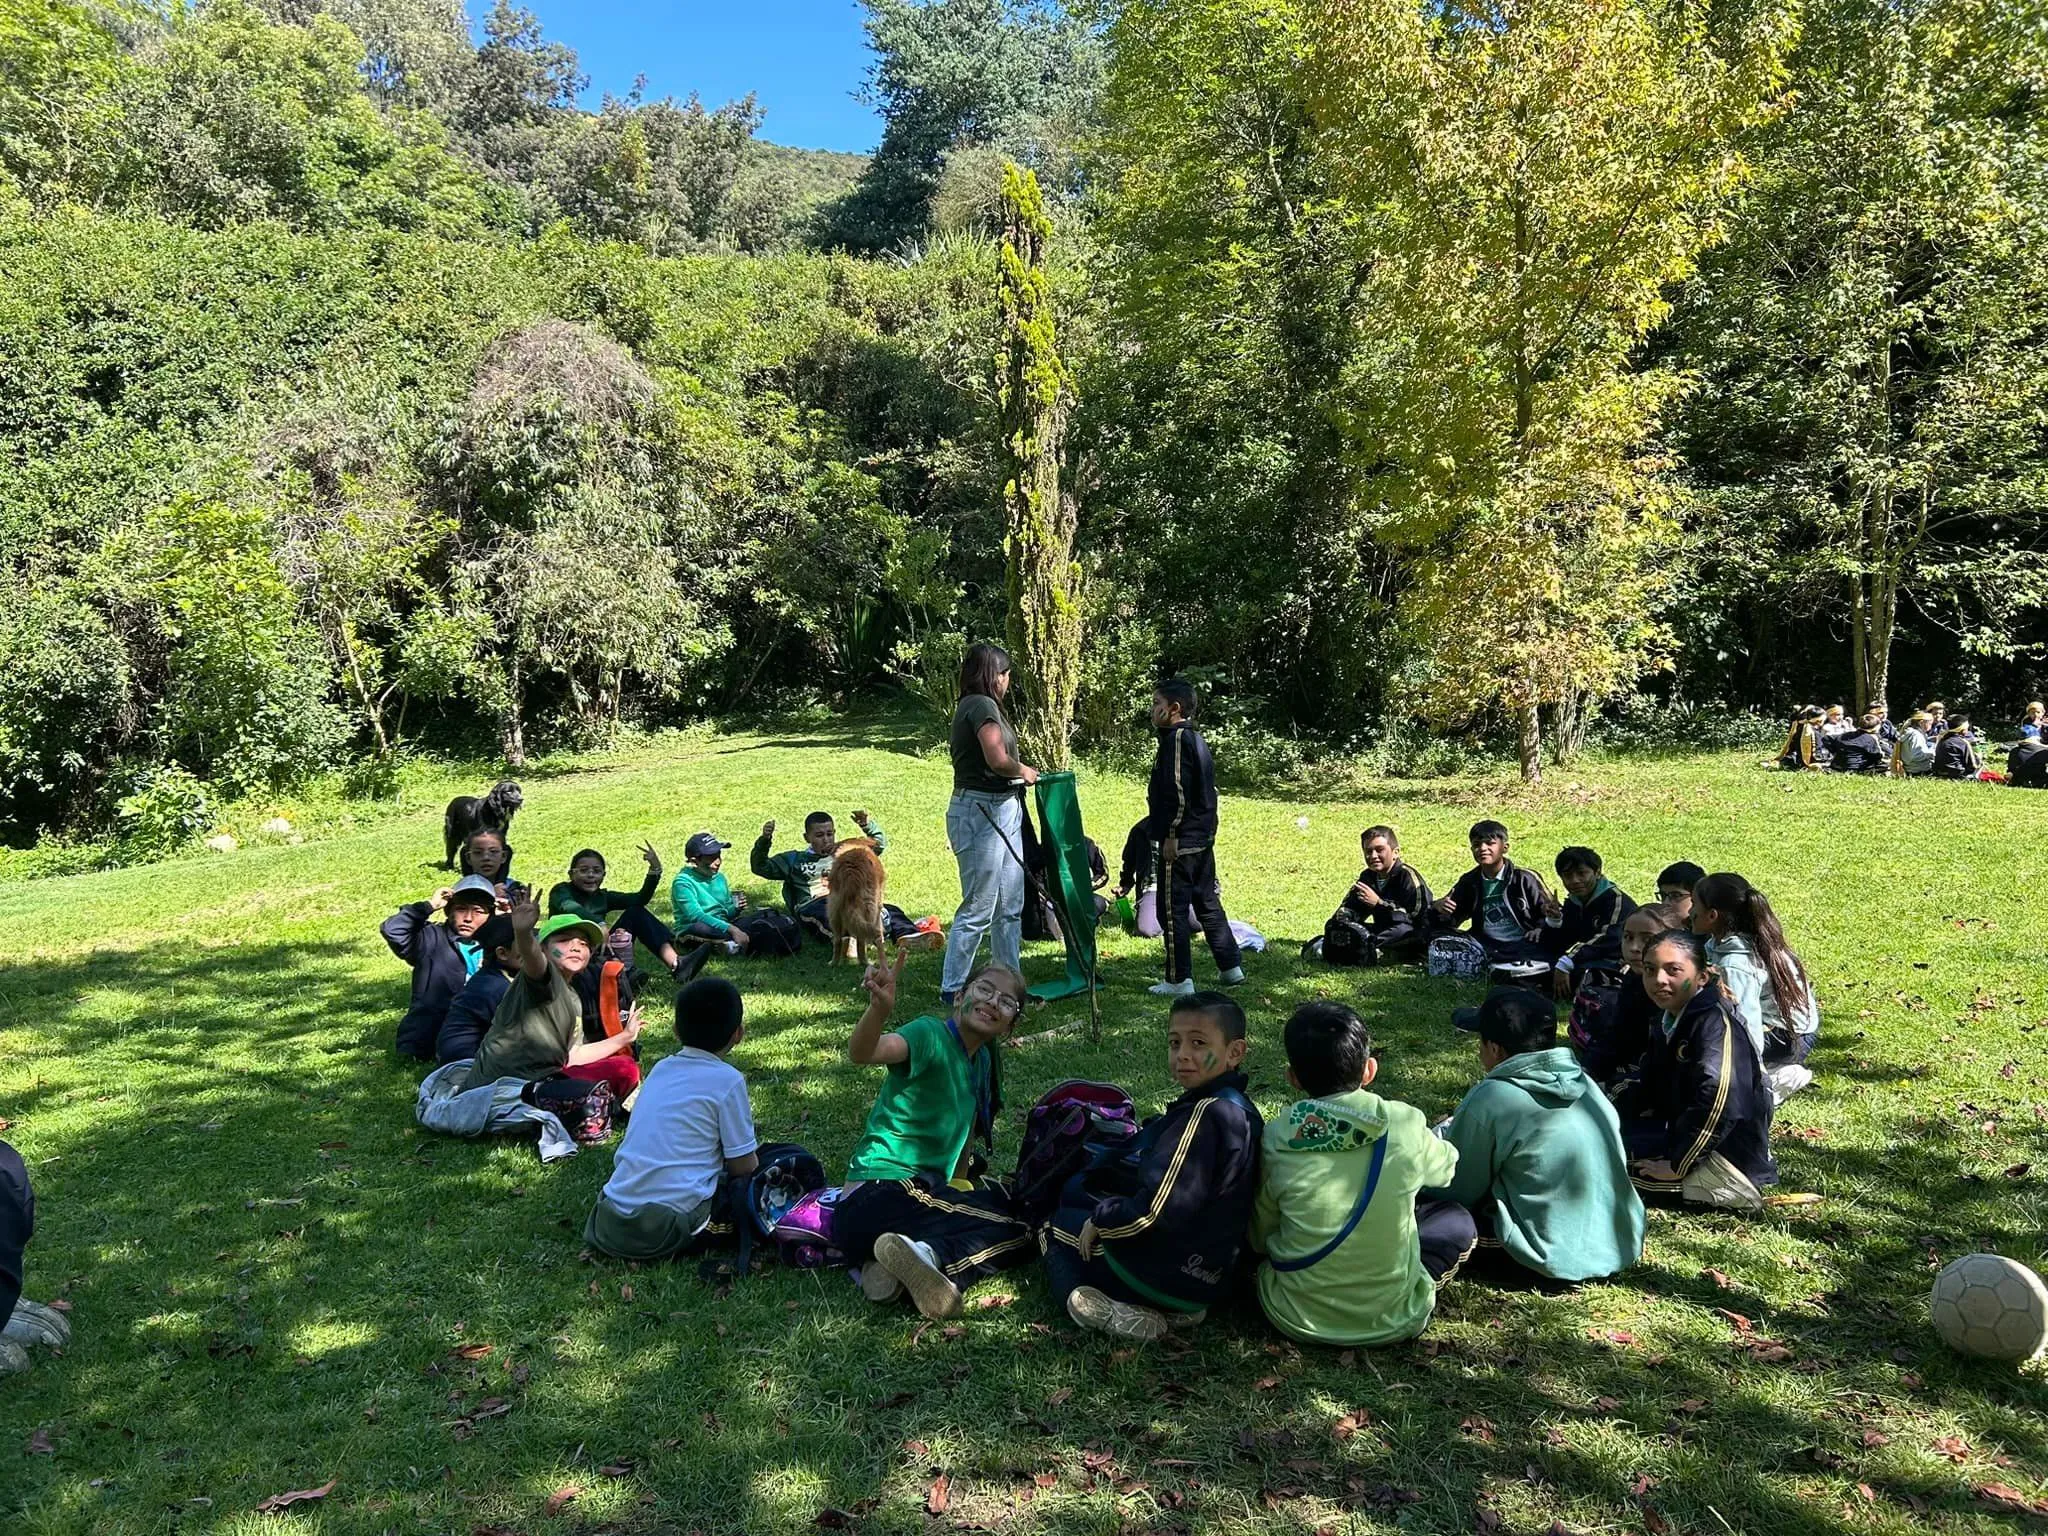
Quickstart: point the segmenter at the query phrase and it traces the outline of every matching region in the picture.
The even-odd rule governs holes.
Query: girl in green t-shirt
[[[948,1018],[925,1014],[887,1032],[906,952],[900,949],[892,966],[873,965],[864,980],[871,1000],[852,1034],[848,1053],[855,1063],[884,1065],[888,1071],[849,1167],[847,1183],[834,1211],[833,1242],[861,1267],[862,1288],[872,1301],[891,1301],[907,1290],[925,1317],[951,1317],[961,1312],[961,1283],[1031,1260],[1037,1249],[1030,1225],[1012,1212],[1007,1188],[991,1179],[963,1189],[969,1143],[977,1128],[990,1135],[1001,1101],[995,1044],[1014,1027],[1026,997],[1025,980],[1013,969],[989,965],[970,976]]]

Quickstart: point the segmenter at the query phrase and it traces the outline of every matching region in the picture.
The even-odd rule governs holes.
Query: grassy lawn
[[[1310,970],[1296,958],[1358,868],[1358,829],[1386,818],[1439,891],[1463,866],[1468,822],[1500,813],[1528,864],[1585,841],[1639,897],[1675,857],[1748,873],[1778,905],[1824,999],[1818,1084],[1779,1116],[1783,1185],[1824,1199],[1754,1217],[1652,1216],[1647,1260],[1619,1282],[1536,1298],[1454,1281],[1424,1342],[1357,1355],[1301,1351],[1242,1321],[1138,1353],[1072,1331],[1029,1269],[978,1287],[958,1328],[867,1305],[839,1273],[767,1272],[719,1296],[687,1266],[635,1269],[589,1259],[579,1229],[612,1160],[606,1147],[543,1170],[528,1143],[443,1141],[413,1125],[413,1071],[388,1056],[407,981],[374,932],[385,913],[439,884],[440,801],[471,782],[422,784],[395,818],[291,845],[0,889],[0,1116],[31,1166],[42,1205],[28,1294],[71,1299],[75,1347],[0,1385],[0,1528],[19,1533],[311,1528],[335,1532],[981,1530],[1083,1532],[2013,1530],[2026,1521],[1975,1491],[2048,1492],[2045,1378],[1953,1358],[1931,1334],[1923,1297],[1940,1262],[1981,1247],[2040,1262],[2048,1162],[2038,988],[2048,923],[2023,874],[2047,799],[1971,785],[1789,779],[1742,756],[1584,764],[1537,792],[1481,781],[1383,784],[1351,803],[1231,798],[1219,847],[1228,907],[1274,940],[1248,962],[1255,1094],[1269,1113],[1288,1099],[1277,1027],[1292,1003],[1323,991],[1354,1000],[1380,1040],[1383,1092],[1446,1112],[1476,1070],[1446,1014],[1472,992],[1417,976]],[[688,832],[709,825],[739,846],[771,815],[792,847],[806,810],[872,808],[891,835],[892,900],[949,917],[958,892],[942,831],[948,771],[909,727],[886,723],[671,741],[528,779],[516,870],[545,885],[584,842],[607,850],[622,885],[646,836],[675,864]],[[876,1082],[842,1051],[858,1007],[853,973],[802,960],[728,967],[749,996],[749,1037],[738,1052],[763,1136],[803,1141],[842,1167]],[[1154,944],[1111,938],[1103,1036],[1028,1042],[1009,1061],[1013,1110],[1070,1074],[1121,1080],[1150,1112],[1168,1097]],[[1083,810],[1112,857],[1142,801],[1141,783],[1084,773]],[[335,1482],[328,1497],[276,1517],[252,1512],[265,1496]],[[905,1006],[936,998],[938,957],[913,957]],[[1027,968],[1056,974],[1058,951],[1038,946]]]

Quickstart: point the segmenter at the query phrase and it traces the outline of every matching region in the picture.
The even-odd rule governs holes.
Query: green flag
[[[1046,862],[1045,894],[1055,906],[1066,949],[1066,977],[1030,988],[1032,996],[1041,1000],[1063,999],[1089,990],[1095,978],[1097,959],[1097,920],[1090,856],[1072,771],[1042,773],[1035,786]]]

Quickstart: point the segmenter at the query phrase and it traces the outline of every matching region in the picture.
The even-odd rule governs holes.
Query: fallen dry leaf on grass
[[[1930,1448],[1937,1454],[1959,1465],[1969,1457],[1970,1449],[1966,1441],[1958,1436],[1946,1436],[1935,1440]]]
[[[948,1475],[942,1472],[934,1480],[929,1488],[925,1505],[927,1513],[934,1516],[945,1514],[950,1506],[950,1485]]]
[[[1332,1436],[1340,1442],[1351,1440],[1369,1416],[1362,1411],[1345,1414],[1332,1424]]]
[[[548,1516],[555,1516],[568,1504],[580,1496],[581,1490],[579,1486],[569,1485],[559,1488],[549,1495],[543,1506],[543,1513]]]
[[[477,1360],[490,1356],[494,1351],[494,1345],[479,1343],[472,1343],[458,1346],[449,1352],[452,1357],[464,1360]]]
[[[1720,1290],[1731,1290],[1735,1288],[1734,1283],[1726,1273],[1716,1268],[1708,1268],[1702,1271],[1702,1277],[1710,1281]]]
[[[1282,1385],[1282,1378],[1275,1376],[1267,1376],[1259,1379],[1253,1384],[1256,1391],[1271,1391]]]
[[[1464,1418],[1459,1425],[1460,1431],[1486,1443],[1492,1442],[1495,1437],[1495,1426],[1491,1421],[1483,1417],[1475,1415]]]
[[[1976,1486],[1973,1491],[1976,1498],[1987,1505],[2002,1512],[2021,1513],[2038,1516],[2048,1515],[2048,1501],[2031,1496],[2012,1486],[1996,1482]]]
[[[334,1489],[337,1480],[331,1479],[317,1488],[294,1490],[272,1495],[264,1499],[255,1506],[255,1511],[261,1513],[274,1513],[295,1504],[323,1499]]]
[[[1073,1392],[1072,1387],[1061,1387],[1048,1394],[1047,1401],[1048,1406],[1057,1407],[1062,1405],[1072,1398]]]
[[[25,1443],[24,1454],[33,1455],[50,1455],[54,1453],[54,1444],[47,1428],[38,1428],[30,1434]]]

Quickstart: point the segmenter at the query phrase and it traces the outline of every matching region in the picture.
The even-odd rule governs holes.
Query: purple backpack
[[[810,1190],[777,1216],[770,1234],[782,1264],[796,1268],[838,1267],[846,1264],[846,1257],[832,1243],[832,1223],[841,1188],[837,1186]]]
[[[1013,1201],[1019,1215],[1034,1225],[1049,1219],[1056,1209],[1066,1182],[1102,1155],[1112,1155],[1139,1130],[1131,1096],[1112,1084],[1068,1079],[1050,1089],[1028,1110],[1014,1179]]]

